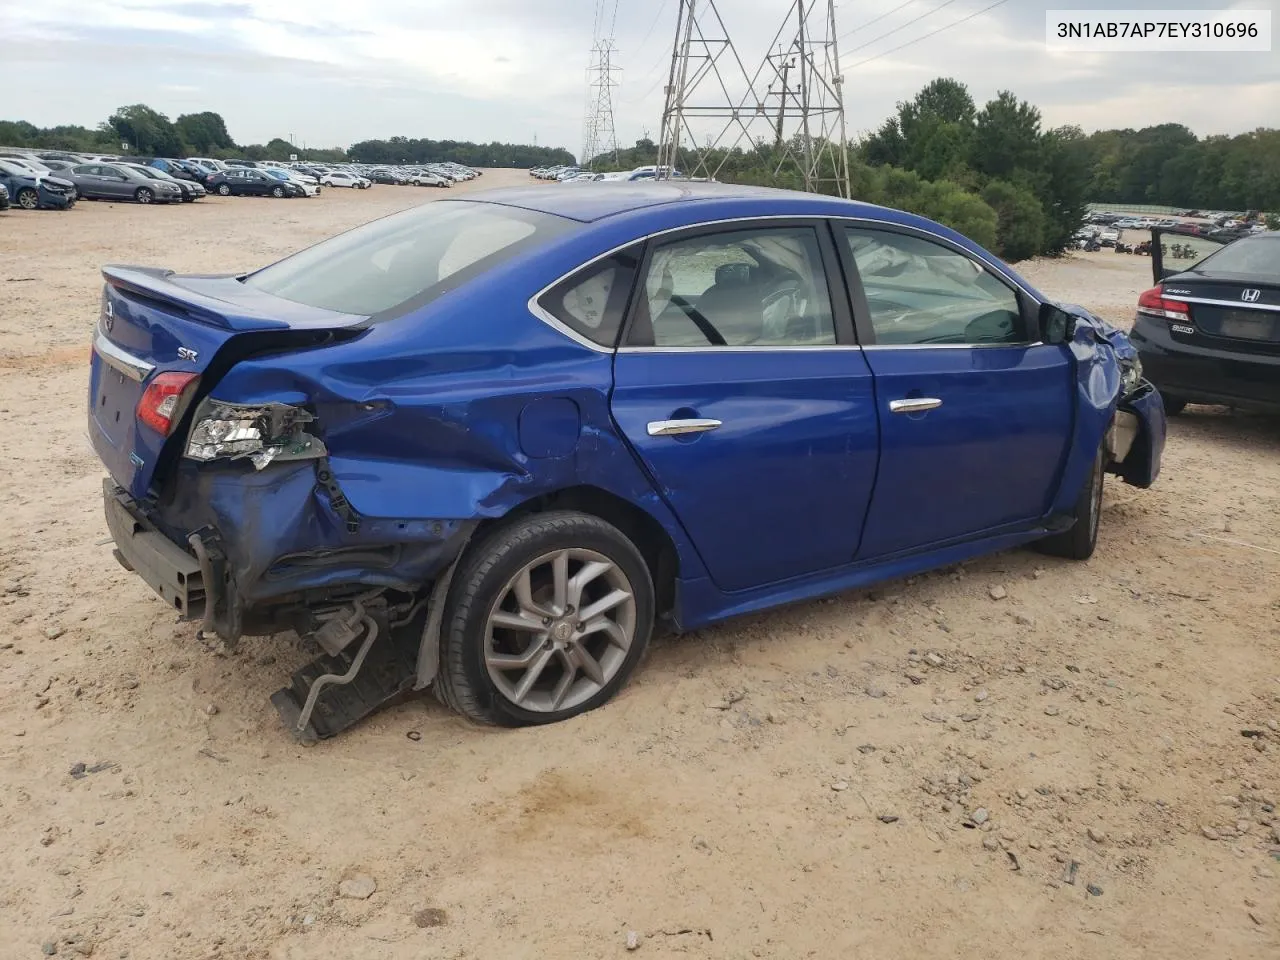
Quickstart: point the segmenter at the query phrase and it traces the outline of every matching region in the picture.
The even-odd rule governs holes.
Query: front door
[[[963,249],[914,232],[847,225],[843,230],[844,254],[854,282],[854,308],[859,317],[859,331],[875,381],[881,434],[881,459],[859,559],[875,559],[971,536],[1043,517],[1050,507],[1073,430],[1075,377],[1068,347],[1037,343],[1027,294]]]
[[[716,586],[727,592],[747,589],[849,563],[855,554],[870,495],[878,452],[878,430],[871,375],[855,343],[833,247],[826,223],[774,221],[683,233],[652,245],[643,265],[626,334],[615,360],[612,412],[618,425],[690,537]]]

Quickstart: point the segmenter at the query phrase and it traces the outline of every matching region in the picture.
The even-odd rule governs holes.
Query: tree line
[[[0,146],[92,153],[128,153],[159,156],[200,156],[262,160],[285,160],[294,154],[314,161],[384,163],[455,162],[474,167],[527,167],[573,162],[573,156],[565,149],[502,143],[477,144],[465,141],[413,140],[401,137],[360,142],[347,149],[341,147],[304,149],[279,136],[263,144],[238,144],[231,136],[221,115],[211,111],[179,115],[175,120],[143,103],[121,107],[94,129],[74,124],[41,128],[27,121],[0,121]]]

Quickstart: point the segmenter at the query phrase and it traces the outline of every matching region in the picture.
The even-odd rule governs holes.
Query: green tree
[[[210,111],[180,115],[174,125],[182,141],[194,153],[205,154],[218,149],[234,149],[236,145],[228,132],[224,121],[220,114]]]
[[[1038,109],[1024,101],[1020,101],[1010,91],[1001,91],[994,100],[988,102],[976,116],[973,148],[970,155],[972,167],[984,176],[1012,180],[1021,172],[1025,175],[1041,170],[1043,159],[1040,126],[1041,117]]]
[[[266,144],[265,150],[267,154],[267,158],[279,160],[288,160],[290,154],[298,154],[298,148],[291,143],[281,138],[274,138]]]
[[[982,190],[981,197],[996,213],[997,219],[995,250],[1007,261],[1016,261],[1030,258],[1042,250],[1045,230],[1044,209],[1034,193],[1026,187],[1000,180],[993,180]]]
[[[182,143],[175,128],[166,116],[141,103],[119,108],[106,122],[119,139],[129,145],[128,149],[139,153],[163,156],[174,156],[183,152]]]

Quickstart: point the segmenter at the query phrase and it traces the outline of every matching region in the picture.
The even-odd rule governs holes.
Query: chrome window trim
[[[1242,300],[1234,301],[1171,294],[1165,293],[1162,298],[1181,302],[1217,306],[1235,309],[1248,309],[1275,312],[1280,311],[1280,305],[1272,304],[1260,304],[1256,302],[1247,302]]]
[[[96,333],[93,343],[93,348],[106,364],[126,376],[138,382],[145,380],[155,370],[155,365],[133,355],[119,347],[107,338],[100,328]]]
[[[1044,341],[1027,342],[1020,341],[1016,342],[1000,342],[929,344],[873,344],[860,348],[866,350],[928,350],[951,349],[964,349],[1019,348],[1026,349],[1045,345]]]
[[[798,344],[734,345],[716,346],[711,344],[684,347],[674,346],[627,346],[617,348],[617,353],[667,353],[678,354],[701,353],[715,354],[732,353],[766,353],[776,351],[800,352],[833,351],[858,351],[864,348],[854,344],[833,344],[828,345],[818,344]]]
[[[849,217],[827,214],[765,214],[711,220],[665,228],[627,240],[568,270],[536,292],[527,302],[527,307],[533,316],[580,345],[602,354],[645,352],[729,352],[783,350],[850,350],[875,349],[878,345],[788,345],[718,347],[711,345],[704,347],[605,347],[580,334],[557,319],[537,302],[551,290],[580,271],[627,248],[668,234],[707,227],[773,220],[810,221],[817,227],[828,222],[839,224],[876,224],[903,229],[944,244],[959,254],[974,259],[1004,282],[1011,284],[1038,304],[1044,302],[1024,285],[1002,271],[995,265],[947,239],[915,226],[872,217]],[[913,345],[934,349],[952,347],[1039,345],[1034,344],[934,345]],[[897,344],[888,348],[899,349]]]

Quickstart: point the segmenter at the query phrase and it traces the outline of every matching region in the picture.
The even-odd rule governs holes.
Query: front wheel
[[[1162,398],[1165,411],[1167,416],[1178,416],[1183,413],[1188,403],[1186,399],[1171,394],[1161,393]]]
[[[148,188],[142,187],[135,192],[135,200],[142,204],[148,204],[152,203],[154,199],[154,192]]]
[[[576,512],[562,511],[531,515],[491,534],[468,552],[457,572],[446,607],[441,638],[440,671],[434,684],[437,698],[475,721],[513,727],[557,722],[598,707],[612,697],[631,675],[647,647],[654,620],[654,590],[647,566],[635,545],[613,526],[596,517]]]
[[[1090,472],[1072,511],[1074,522],[1069,529],[1038,541],[1033,545],[1043,553],[1075,560],[1087,560],[1094,553],[1097,543],[1102,503],[1106,461],[1105,445],[1100,445]]]
[[[273,197],[279,199],[284,197],[285,193],[283,187],[277,186],[272,189],[271,194]]]
[[[23,209],[28,210],[36,210],[39,206],[39,195],[36,189],[29,187],[25,187],[19,190],[15,199],[18,206]]]

